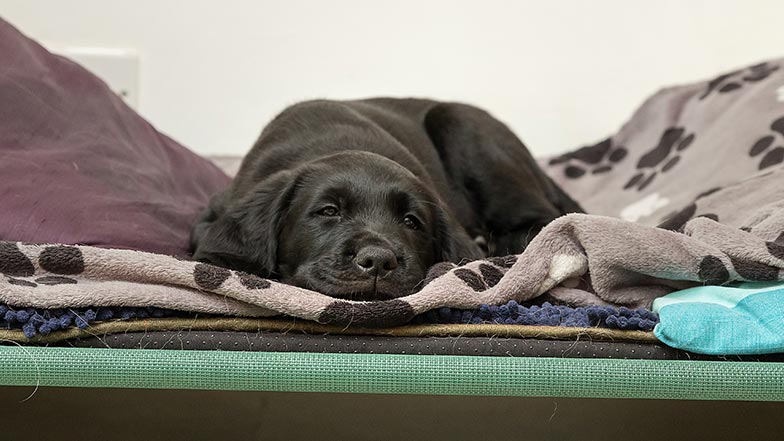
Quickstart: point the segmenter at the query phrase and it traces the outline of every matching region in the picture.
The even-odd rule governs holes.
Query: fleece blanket
[[[16,307],[51,308],[117,306],[152,307],[250,317],[262,317],[282,314],[339,326],[391,326],[405,323],[423,312],[442,307],[472,309],[484,304],[500,305],[513,300],[521,302],[539,298],[577,306],[598,305],[650,307],[654,299],[670,292],[701,285],[720,285],[735,281],[781,281],[784,264],[784,135],[784,70],[781,59],[728,73],[703,83],[666,89],[654,95],[614,137],[545,162],[547,170],[594,215],[568,215],[549,224],[521,255],[486,259],[459,265],[444,263],[432,268],[421,290],[406,297],[386,301],[364,302],[341,300],[237,271],[143,252],[51,244],[0,243],[0,302]]]

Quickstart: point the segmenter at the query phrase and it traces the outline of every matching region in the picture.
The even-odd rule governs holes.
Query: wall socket
[[[67,46],[55,44],[44,44],[51,52],[64,56],[76,62],[105,81],[113,91],[123,98],[128,105],[138,111],[139,99],[139,54],[135,49],[117,48],[73,46]]]

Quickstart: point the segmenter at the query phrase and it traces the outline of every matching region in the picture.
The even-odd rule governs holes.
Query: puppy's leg
[[[470,227],[486,231],[490,255],[518,254],[545,224],[564,214],[583,211],[580,206],[556,185],[538,166],[529,151],[510,129],[483,110],[467,105],[452,103],[434,105],[425,118],[426,129],[436,148],[450,180],[463,192],[483,225]]]

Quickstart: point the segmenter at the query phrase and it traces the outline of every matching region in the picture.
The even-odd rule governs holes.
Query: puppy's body
[[[245,159],[231,187],[214,198],[193,233],[194,258],[271,277],[336,296],[365,299],[397,297],[411,293],[430,265],[445,260],[477,259],[487,253],[494,255],[518,254],[543,226],[559,215],[582,210],[537,167],[529,152],[508,128],[485,112],[472,106],[415,99],[381,99],[353,101],[310,101],[287,108],[269,124]],[[490,241],[483,251],[472,238],[482,236]]]

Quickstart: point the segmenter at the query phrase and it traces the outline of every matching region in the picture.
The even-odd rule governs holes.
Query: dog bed
[[[713,399],[782,400],[782,366],[777,355],[707,357],[663,347],[650,330],[658,318],[649,311],[654,299],[682,289],[739,282],[780,282],[784,256],[783,168],[784,110],[778,91],[784,81],[780,60],[757,64],[699,84],[665,89],[648,100],[619,133],[607,140],[542,162],[544,169],[594,215],[567,215],[545,228],[522,255],[434,266],[420,292],[390,301],[352,302],[186,259],[188,227],[210,194],[225,186],[229,178],[208,162],[159,133],[121,102],[102,82],[73,63],[49,53],[0,20],[0,58],[11,61],[0,67],[0,168],[17,176],[0,194],[3,215],[0,221],[0,293],[7,346],[0,347],[0,378],[3,384],[96,387],[202,388],[206,389]]]

